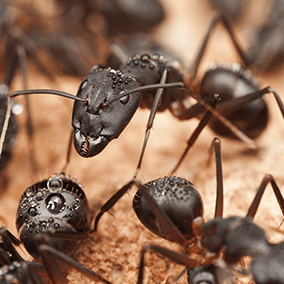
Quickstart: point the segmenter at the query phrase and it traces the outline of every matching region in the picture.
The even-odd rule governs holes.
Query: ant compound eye
[[[81,88],[81,89],[85,88],[87,84],[88,81],[87,80],[83,82],[82,81]]]
[[[57,214],[63,212],[65,208],[66,202],[65,198],[60,194],[56,193],[53,193],[49,195],[46,200],[46,206],[47,210],[54,214]]]
[[[62,179],[61,179],[58,177],[54,177],[50,178],[47,182],[47,188],[52,191],[57,191],[62,189],[63,187],[63,183]]]
[[[129,102],[130,98],[130,97],[131,96],[127,95],[125,96],[121,98],[120,97],[120,102],[125,105]]]
[[[82,92],[82,91],[86,86],[88,82],[88,80],[86,80],[82,82],[79,88],[78,93]]]

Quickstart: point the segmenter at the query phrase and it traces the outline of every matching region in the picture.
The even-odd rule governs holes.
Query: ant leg
[[[225,101],[223,104],[222,102],[218,105],[217,110],[218,108],[219,113],[225,116],[228,114],[238,110],[239,109],[249,104],[250,103],[266,94],[272,93],[277,103],[283,117],[284,119],[284,106],[282,101],[280,97],[273,87],[267,87],[262,89],[244,96],[233,99],[235,100],[229,101]]]
[[[223,198],[224,200],[223,181],[222,167],[221,152],[221,142],[218,138],[214,138],[211,143],[209,150],[209,158],[208,163],[209,165],[214,149],[215,153],[216,173],[216,197],[215,208],[214,219],[218,217],[223,217],[223,211],[224,203]],[[203,218],[199,217],[198,217],[193,220],[192,225],[193,231],[195,236],[200,236],[202,232],[202,227],[204,223],[204,222]]]
[[[209,105],[197,94],[193,93],[189,87],[183,82],[173,82],[175,83],[156,84],[152,84],[132,89],[128,91],[122,91],[116,98],[111,100],[107,103],[104,105],[107,106],[115,101],[120,99],[125,96],[130,94],[133,93],[145,90],[153,89],[166,88],[173,88],[178,87],[183,88],[188,92],[189,96],[195,99],[201,105],[206,109],[211,111],[213,115],[213,116],[221,122],[237,137],[242,141],[248,145],[251,149],[255,149],[257,148],[255,142],[251,139],[245,134],[236,127],[235,125],[222,115],[216,110],[215,110]]]
[[[1,134],[0,141],[0,163],[1,161],[1,157],[3,149],[5,139],[8,128],[9,121],[11,114],[12,103],[9,94],[7,97],[7,106],[5,118]]]
[[[199,51],[198,55],[197,55],[192,68],[192,77],[193,81],[196,77],[196,76],[202,57],[203,56],[207,46],[209,39],[212,34],[214,28],[216,27],[217,23],[221,21],[229,34],[234,45],[242,60],[246,66],[250,66],[250,61],[248,55],[243,51],[235,37],[234,33],[233,33],[231,25],[227,19],[221,14],[220,13],[216,13],[213,17],[210,24],[207,32],[205,36],[202,44]]]
[[[145,263],[145,253],[150,250],[152,250],[157,253],[168,258],[173,261],[179,264],[184,265],[188,267],[195,267],[201,264],[195,259],[191,259],[187,257],[187,256],[177,252],[175,252],[160,246],[148,244],[145,244],[141,252],[139,269],[138,278],[137,284],[142,284],[144,271]]]
[[[70,257],[59,251],[47,245],[41,245],[39,246],[39,250],[42,256],[43,261],[46,269],[48,273],[51,277],[52,274],[51,280],[52,279],[56,276],[56,280],[59,280],[55,274],[55,269],[54,262],[51,261],[52,259],[53,258],[59,261],[69,267],[71,267],[75,269],[86,276],[87,277],[95,281],[100,281],[108,284],[112,284],[111,283],[94,272],[92,270],[88,269]],[[67,280],[64,276],[64,282],[54,282],[57,283],[67,283]],[[59,273],[63,276],[61,272]],[[57,267],[55,268],[59,270],[60,271]]]
[[[33,263],[29,263],[24,261],[20,264],[25,276],[24,277],[25,280],[28,280],[25,282],[33,284],[44,284],[44,283],[40,278],[38,274],[36,273],[34,268],[32,267],[34,266]],[[39,263],[35,263],[38,264],[39,267]]]
[[[146,131],[143,144],[138,163],[136,170],[132,179],[134,181],[136,178],[141,167],[142,161],[146,147],[150,133],[153,123],[158,107],[162,95],[163,89],[161,88],[159,88],[155,96],[152,107],[147,124]],[[160,84],[165,84],[167,77],[168,70],[167,68],[163,71],[163,75],[162,73]]]
[[[193,145],[199,136],[201,132],[207,124],[210,119],[212,115],[213,114],[209,111],[207,111],[203,117],[195,130],[188,140],[187,142],[187,146],[183,153],[178,162],[171,172],[171,176],[177,170],[187,154],[189,150]],[[213,103],[211,105],[212,108],[215,109],[217,105],[218,99],[219,101],[219,96],[215,94]]]
[[[48,275],[52,281],[53,284],[61,284],[59,283],[67,284],[68,282],[66,278],[61,270],[65,269],[66,270],[67,269],[65,265],[63,265],[57,261],[56,260],[50,252],[48,254],[46,250],[41,250],[41,247],[45,245],[40,245],[38,249],[40,253],[42,260],[44,266]],[[60,269],[59,267],[60,264]]]
[[[282,212],[282,213],[284,217],[284,200],[280,190],[274,179],[274,177],[270,174],[266,174],[263,179],[257,191],[255,196],[247,213],[246,218],[250,218],[253,219],[255,215],[261,200],[263,194],[265,189],[266,189],[268,183],[270,182],[272,187],[278,203]]]
[[[6,227],[1,227],[0,230],[0,235],[3,242],[8,249],[10,256],[9,257],[14,261],[24,261],[17,251],[14,246],[19,246],[21,243],[21,241],[16,238],[10,231],[8,231]]]
[[[127,191],[131,189],[135,182],[133,181],[131,181],[125,185],[114,194],[101,208],[99,213],[98,214],[95,219],[94,228],[94,230],[89,233],[91,233],[97,231],[97,229],[98,223],[103,214],[112,208]]]
[[[213,150],[215,151],[216,175],[216,201],[214,218],[221,217],[223,217],[223,195],[224,197],[223,188],[223,177],[222,170],[221,149],[221,142],[218,138],[214,138],[211,144],[209,150],[209,154],[211,158]]]

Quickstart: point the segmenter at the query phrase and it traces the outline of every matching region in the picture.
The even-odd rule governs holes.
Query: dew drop
[[[46,206],[48,210],[52,213],[57,214],[63,212],[65,208],[66,201],[64,197],[60,194],[56,193],[53,193],[48,196],[46,200]]]
[[[61,189],[62,189],[63,185],[63,180],[58,177],[54,177],[50,178],[47,182],[47,188],[52,191],[57,191]]]

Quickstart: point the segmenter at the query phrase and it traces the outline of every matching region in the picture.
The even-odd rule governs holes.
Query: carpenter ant
[[[283,65],[283,56],[284,52],[283,47],[283,36],[284,24],[283,20],[284,8],[284,0],[276,0],[265,3],[265,10],[270,12],[264,16],[260,14],[260,18],[264,18],[260,25],[252,28],[251,29],[248,45],[248,56],[250,62],[248,66],[255,69],[259,73],[266,73],[273,72]],[[222,11],[223,14],[232,21],[237,22],[242,16],[247,9],[256,8],[258,4],[253,4],[246,0],[238,1],[209,0],[210,4],[216,9]]]
[[[203,99],[213,92],[218,93],[223,101],[217,108],[218,111],[237,126],[249,137],[252,139],[258,138],[265,129],[268,123],[268,108],[261,96],[267,93],[273,93],[283,116],[284,116],[283,105],[279,97],[273,88],[267,87],[260,90],[256,79],[251,72],[237,63],[234,63],[230,69],[225,65],[219,65],[214,64],[211,69],[206,72],[200,82],[196,84],[197,89],[196,92],[200,94]],[[222,23],[228,32],[237,51],[246,66],[250,66],[251,62],[248,55],[242,50],[233,33],[231,25],[224,16],[217,13],[213,18],[200,49],[191,68],[191,80],[195,80],[202,57],[205,51],[210,37],[218,22]],[[230,138],[235,139],[238,138],[226,129],[222,124],[215,120],[211,120],[209,124],[210,128],[219,135]]]
[[[107,146],[110,141],[119,136],[130,120],[139,106],[151,108],[148,124],[139,162],[134,177],[137,175],[156,112],[169,109],[174,116],[181,120],[189,119],[198,116],[204,112],[204,107],[212,112],[214,116],[233,131],[235,135],[231,135],[222,128],[217,128],[217,122],[208,124],[219,134],[235,138],[236,136],[245,141],[251,146],[255,146],[254,142],[246,136],[254,138],[260,134],[267,124],[267,107],[261,98],[264,94],[273,92],[281,111],[284,117],[284,107],[280,98],[273,88],[268,87],[260,90],[249,79],[242,70],[234,71],[221,68],[207,72],[200,87],[203,100],[199,98],[198,92],[191,92],[190,88],[184,83],[182,74],[174,62],[168,62],[163,56],[143,54],[144,55],[132,57],[122,64],[119,71],[108,68],[104,69],[95,64],[90,73],[84,78],[80,86],[76,97],[68,95],[75,100],[72,119],[74,146],[78,153],[84,157],[91,157],[97,155]],[[234,37],[227,20],[220,14],[213,18],[204,42],[196,59],[193,70],[193,79],[195,78],[198,67],[210,34],[218,21],[222,21],[227,29],[244,61],[246,57],[240,49]],[[233,125],[225,118],[221,116],[207,104],[215,92],[220,93],[224,102],[218,107],[222,115],[227,116],[240,126],[245,135],[236,131]],[[65,93],[53,90],[30,90],[10,93],[10,97],[14,97],[21,94],[46,93],[68,96]],[[195,105],[188,107],[189,95],[199,102]],[[161,93],[150,91],[160,88],[165,90],[160,102]],[[236,95],[236,87],[241,85],[245,90],[244,94],[240,90]],[[70,139],[67,162],[69,158],[71,143]],[[171,91],[175,87],[183,88],[181,90]],[[252,118],[248,119],[247,111]],[[233,82],[232,84],[226,85],[227,82]],[[252,107],[248,104],[252,102]]]
[[[53,33],[43,35],[39,34],[36,35],[37,40],[47,50],[57,63],[67,74],[84,76],[90,69],[89,63],[95,61],[89,59],[98,57],[99,49],[103,41],[107,46],[107,40],[100,35],[105,33],[107,38],[115,38],[139,32],[148,32],[160,23],[164,19],[165,13],[163,6],[158,0],[136,1],[134,6],[125,2],[109,0],[96,2],[87,0],[83,1],[74,0],[76,1],[55,1],[60,12],[55,18],[60,20],[61,26]],[[99,29],[101,19],[104,25],[104,32]]]
[[[219,265],[230,267],[239,262],[242,257],[249,256],[254,259],[251,268],[251,272],[257,284],[272,283],[283,283],[283,277],[279,279],[281,273],[277,274],[272,267],[275,262],[283,263],[283,257],[277,251],[277,247],[282,250],[283,244],[269,244],[264,231],[252,222],[257,210],[264,192],[269,182],[271,183],[273,190],[284,216],[284,199],[273,177],[269,174],[265,175],[250,206],[245,218],[233,216],[234,217],[223,218],[223,188],[220,141],[215,137],[210,148],[214,147],[216,156],[217,193],[214,219],[205,223],[203,219],[203,205],[200,194],[192,183],[182,178],[170,176],[150,182],[142,186],[138,181],[134,182],[139,189],[133,201],[133,208],[141,222],[153,233],[163,238],[178,243],[189,252],[197,257],[192,258],[156,245],[145,245],[142,250],[138,278],[138,283],[143,283],[144,255],[148,250],[152,250],[188,268],[188,283],[198,283],[202,280],[211,283],[221,283],[219,272],[225,279],[232,276],[227,275]],[[269,265],[266,272],[259,273],[266,260]],[[222,262],[217,261],[222,256]],[[208,277],[215,280],[209,281]]]
[[[78,96],[73,96],[64,92],[52,90],[32,90],[12,92],[9,97],[14,97],[23,94],[33,94],[37,93],[58,95],[73,99],[76,101],[74,105],[73,112],[72,125],[74,129],[73,134],[75,148],[80,155],[84,157],[90,157],[96,155],[101,152],[112,139],[117,138],[126,126],[139,106],[142,94],[140,85],[137,80],[128,75],[110,68],[104,69],[94,66],[90,73],[86,76],[79,87]],[[194,97],[202,105],[209,110],[226,124],[231,125],[228,121],[219,115],[211,106],[204,102],[196,95],[191,92],[187,85],[182,82],[178,82],[165,84],[166,77],[169,69],[165,68],[159,84],[150,85],[146,86],[142,89],[150,89],[179,87],[186,88],[190,96]],[[142,158],[158,106],[161,95],[161,91],[158,90],[154,100],[147,127],[146,133],[139,164],[141,164]],[[138,92],[128,95],[125,90],[131,90],[139,87]],[[149,60],[149,56],[145,54],[145,59]],[[215,98],[210,96],[210,101]],[[158,76],[158,70],[154,71]],[[70,151],[71,142],[69,145],[69,153]],[[205,111],[202,108],[201,112]]]
[[[81,185],[74,180],[62,173],[59,175],[55,175],[48,179],[38,182],[26,189],[21,198],[17,213],[16,226],[20,236],[20,240],[13,236],[7,229],[2,227],[0,231],[0,259],[1,267],[0,280],[8,281],[4,283],[16,283],[6,279],[12,278],[19,283],[48,283],[42,277],[48,277],[54,284],[67,283],[66,275],[70,266],[90,278],[94,280],[106,283],[110,283],[92,271],[86,268],[74,260],[69,256],[77,249],[78,245],[82,239],[86,238],[90,232],[90,214],[87,200]],[[36,260],[41,260],[42,264],[36,261],[30,262],[24,261],[16,251],[13,245],[18,246],[22,243],[26,249]]]

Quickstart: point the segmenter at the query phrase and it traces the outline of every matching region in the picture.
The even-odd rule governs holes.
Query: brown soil
[[[65,155],[71,127],[72,102],[61,98],[49,96],[32,96],[31,100],[32,106],[32,114],[35,119],[35,156],[38,164],[36,173],[31,171],[28,155],[28,141],[25,129],[25,113],[19,116],[20,131],[14,151],[13,158],[5,172],[8,183],[2,190],[0,205],[4,224],[13,234],[17,235],[14,223],[18,202],[23,191],[31,184],[61,171],[65,161]],[[98,232],[88,240],[76,255],[76,259],[113,283],[136,283],[140,252],[146,242],[161,245],[178,251],[178,246],[155,236],[142,226],[132,210],[132,199],[135,193],[134,188],[130,193],[125,195],[111,211],[112,215],[106,213],[101,220]],[[283,164],[284,151],[282,145],[284,137],[283,126],[283,119],[272,96],[267,95],[265,98],[269,106],[271,117],[267,130],[257,141],[258,151],[249,151],[244,144],[226,139],[222,139],[222,151],[225,195],[224,199],[225,205],[224,216],[236,215],[244,216],[264,175],[268,173],[273,174],[280,188],[284,189]],[[88,159],[82,158],[73,150],[70,164],[67,173],[79,180],[83,185],[91,206],[95,204],[103,204],[114,192],[131,179],[138,160],[149,110],[138,110],[130,124],[118,140],[114,141],[98,156]],[[155,33],[157,39],[174,49],[189,64],[197,50],[210,20],[210,11],[204,1],[175,1],[163,0],[169,16]],[[167,111],[157,115],[138,180],[145,182],[168,174],[181,154],[192,129],[198,124],[196,119],[180,122]],[[188,179],[195,184],[203,196],[206,220],[212,218],[214,210],[215,188],[215,166],[206,167],[207,150],[215,134],[206,128],[200,138],[176,174]],[[254,221],[266,230],[268,238],[274,243],[283,240],[283,230],[275,230],[283,218],[273,193],[269,185]],[[216,32],[201,70],[206,70],[211,62],[232,62],[239,60],[225,32],[220,27]],[[145,283],[164,283],[168,275],[177,275],[184,269],[153,253],[148,253],[146,259]],[[31,72],[30,88],[55,88],[75,94],[81,79],[68,77],[59,77],[57,84],[53,84],[35,72]],[[271,84],[283,98],[284,90],[281,78],[282,74],[278,73],[261,77],[263,87]],[[74,271],[69,274],[70,283],[91,283],[87,280]],[[240,278],[238,283],[249,283],[250,278]],[[18,79],[13,88],[14,90],[22,88]],[[187,283],[185,274],[177,283]]]

